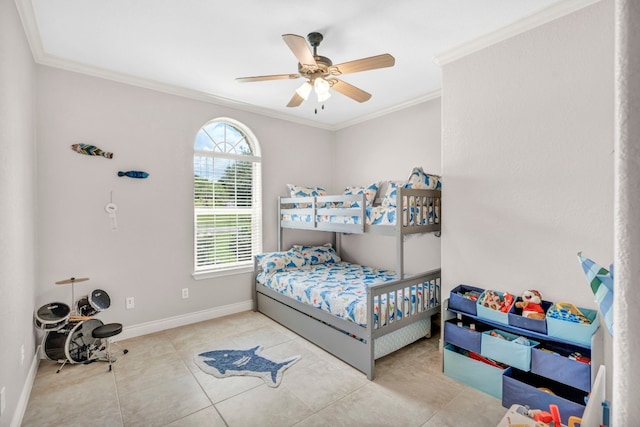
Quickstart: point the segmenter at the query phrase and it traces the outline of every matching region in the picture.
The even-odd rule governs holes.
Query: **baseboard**
[[[36,351],[33,357],[29,372],[24,384],[14,415],[10,424],[11,427],[17,427],[21,426],[22,422],[28,403],[31,391],[33,386],[40,361],[41,346],[36,347]]]
[[[169,329],[221,317],[253,309],[253,300],[249,300],[242,302],[186,314],[124,327],[122,333],[116,337],[118,341],[136,337]]]
[[[253,300],[247,300],[242,302],[200,311],[130,326],[125,326],[122,333],[117,336],[118,340],[122,340],[136,337],[177,327],[221,317],[253,309]],[[27,407],[30,395],[35,380],[42,353],[40,344],[37,348],[32,361],[31,366],[12,419],[10,425],[12,427],[20,427]]]

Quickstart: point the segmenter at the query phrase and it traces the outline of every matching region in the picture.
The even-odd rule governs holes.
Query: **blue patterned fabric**
[[[395,225],[397,216],[396,207],[376,206],[366,208],[366,223],[370,225]],[[320,222],[338,224],[361,224],[360,216],[328,215],[318,215],[315,221]],[[427,214],[422,219],[422,225],[435,224],[439,223],[439,208],[434,209],[429,205]],[[403,225],[407,225],[406,216],[408,212],[409,224],[416,225],[418,221],[416,216],[420,214],[420,208],[412,206],[409,208],[404,208],[403,211],[405,218]],[[311,222],[312,215],[284,214],[281,220],[295,222]]]
[[[382,207],[395,208],[397,204],[397,191],[398,187],[403,185],[403,183],[396,181],[388,181],[386,190],[385,195],[382,201]]]
[[[341,261],[341,259],[332,247],[331,243],[320,246],[316,246],[294,245],[292,249],[299,252],[304,259],[306,264],[311,265],[330,263],[337,263]]]
[[[327,195],[327,191],[321,187],[308,187],[295,185],[291,184],[286,184],[289,189],[291,197],[306,197],[323,196]]]
[[[441,189],[441,184],[439,176],[425,173],[422,167],[414,167],[409,177],[405,186],[406,188],[421,189]]]
[[[237,375],[245,375],[258,377],[263,379],[268,386],[272,387],[276,387],[280,384],[284,370],[300,360],[301,356],[297,355],[281,362],[273,360],[261,355],[262,346],[257,346],[247,350],[231,349],[226,349],[214,350],[197,354],[194,357],[195,364],[205,372],[221,378]]]
[[[286,184],[290,192],[290,197],[311,197],[326,196],[327,192],[324,188],[320,187],[308,187],[295,185],[291,184]],[[306,208],[311,207],[311,203],[295,203],[293,207],[300,208]]]
[[[274,252],[264,253],[256,255],[257,262],[262,270],[268,273],[284,270],[290,268],[296,268],[301,267],[307,264],[306,260],[299,251],[291,250],[283,252]]]
[[[341,318],[352,321],[364,327],[367,322],[366,287],[376,284],[394,281],[398,279],[393,271],[358,265],[344,262],[327,264],[319,264],[304,268],[270,273],[260,272],[257,277],[258,283],[301,302],[318,308]],[[402,318],[403,313],[414,312],[417,303],[421,303],[426,293],[430,303],[441,303],[437,300],[439,292],[424,284],[401,290],[397,295],[405,303],[397,306],[394,295],[388,302],[385,296],[380,302],[375,298],[374,328],[396,318]]]
[[[345,195],[359,195],[364,194],[367,207],[373,206],[378,189],[379,185],[377,182],[375,182],[366,187],[362,186],[352,186],[346,187],[343,193]],[[359,202],[345,202],[341,204],[341,207],[361,207]]]

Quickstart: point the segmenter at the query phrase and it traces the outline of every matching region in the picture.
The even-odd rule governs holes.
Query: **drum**
[[[58,330],[67,324],[71,311],[69,305],[59,302],[52,302],[39,308],[35,314],[34,319],[34,323],[37,328],[44,330]]]
[[[90,295],[85,295],[78,300],[76,305],[78,313],[83,316],[94,316],[99,312],[110,307],[110,298],[106,291],[97,288],[96,290],[92,291]]]
[[[47,332],[44,342],[44,353],[49,360],[56,361],[62,361],[66,360],[70,363],[82,363],[88,360],[89,356],[89,351],[98,340],[92,336],[92,331],[104,323],[96,318],[83,321],[69,323],[59,330]]]

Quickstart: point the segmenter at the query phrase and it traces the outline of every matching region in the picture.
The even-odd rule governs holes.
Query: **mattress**
[[[367,323],[367,297],[366,288],[372,285],[394,281],[399,279],[393,271],[381,269],[344,262],[315,265],[269,273],[262,272],[257,275],[258,283],[284,295],[327,312],[339,318],[354,322],[364,327]],[[375,298],[374,327],[403,317],[403,313],[412,313],[421,304],[425,294],[431,304],[438,304],[439,293],[426,284],[421,284],[406,288],[398,293],[398,299],[404,303],[396,305],[396,297],[392,294],[388,302],[386,295],[381,297],[381,301]]]

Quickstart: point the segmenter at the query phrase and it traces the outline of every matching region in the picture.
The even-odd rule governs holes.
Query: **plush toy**
[[[503,294],[503,298],[499,309],[501,312],[508,313],[511,308],[513,304],[514,299],[512,295],[510,293],[506,292]]]
[[[500,297],[497,292],[490,290],[484,291],[484,295],[481,302],[481,304],[484,306],[494,310],[500,310],[501,301]]]
[[[487,290],[482,294],[484,295],[480,303],[484,306],[498,311],[505,312],[505,313],[509,311],[514,300],[512,295],[506,292],[501,296],[496,292],[491,290]]]
[[[521,308],[523,317],[535,319],[545,319],[545,314],[544,310],[541,305],[542,301],[541,295],[539,291],[535,290],[526,290],[522,295],[522,301],[516,302],[516,308]]]

